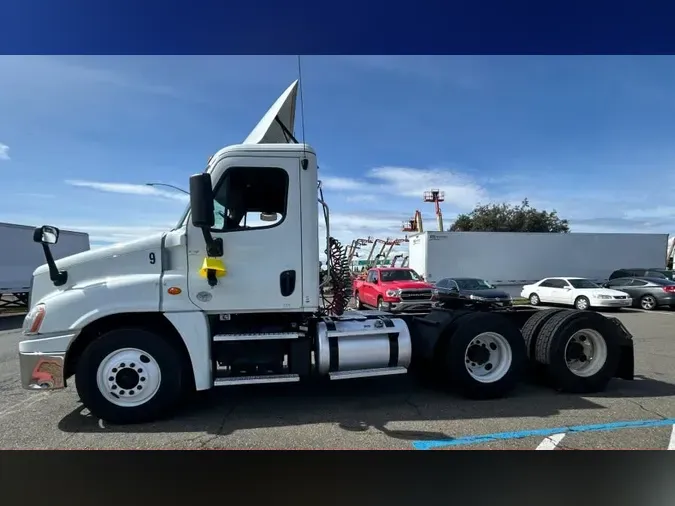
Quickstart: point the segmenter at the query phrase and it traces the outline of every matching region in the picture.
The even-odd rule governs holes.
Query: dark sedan
[[[620,278],[612,279],[602,286],[624,292],[630,295],[633,301],[633,305],[649,311],[659,307],[666,306],[671,308],[675,308],[675,282],[666,278],[656,277],[626,277]]]
[[[435,285],[439,302],[452,302],[462,299],[479,303],[491,303],[502,306],[512,306],[512,297],[507,293],[498,289],[489,282],[479,278],[459,278],[458,277],[440,279]]]

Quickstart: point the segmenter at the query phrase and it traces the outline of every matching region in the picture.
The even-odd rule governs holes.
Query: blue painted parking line
[[[489,443],[490,442],[504,440],[521,439],[529,437],[546,437],[562,433],[576,433],[609,431],[621,429],[636,428],[648,428],[675,425],[675,418],[669,419],[626,421],[598,424],[540,429],[495,433],[482,435],[468,436],[453,439],[429,441],[414,441],[412,444],[413,448],[419,450],[428,450],[436,448],[463,446]]]

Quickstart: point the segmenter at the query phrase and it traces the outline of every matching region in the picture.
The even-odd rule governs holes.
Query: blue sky
[[[518,202],[527,196],[534,206],[558,210],[576,232],[673,232],[675,175],[675,57],[577,56],[573,57],[399,56],[313,56],[302,59],[306,141],[318,151],[320,172],[333,213],[334,234],[344,242],[360,236],[401,237],[400,223],[421,209],[427,230],[435,229],[432,206],[421,202],[422,191],[436,187],[445,191],[444,216],[448,227],[453,217],[480,202]],[[182,194],[146,187],[145,182],[164,182],[187,188],[189,175],[202,171],[209,156],[225,145],[241,142],[280,93],[298,76],[295,56],[214,57],[47,57],[0,56],[0,221],[37,225],[44,223],[89,232],[95,246],[131,239],[173,226],[185,205]],[[298,119],[295,135],[303,137]]]

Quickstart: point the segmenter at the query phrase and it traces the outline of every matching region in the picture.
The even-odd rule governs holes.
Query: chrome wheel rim
[[[567,367],[572,373],[579,377],[589,377],[598,373],[604,366],[607,360],[607,345],[603,337],[598,331],[591,329],[583,329],[574,333],[568,340],[565,347],[565,359]]]
[[[651,296],[647,296],[641,299],[641,305],[643,309],[648,310],[654,309],[656,303],[655,299]]]
[[[584,298],[580,298],[579,300],[578,298],[576,305],[577,309],[581,310],[585,310],[588,309],[589,305],[589,304],[588,300]]]
[[[159,389],[161,382],[161,371],[159,365],[152,355],[142,350],[134,348],[124,348],[111,353],[102,360],[97,370],[96,380],[99,391],[108,402],[121,407],[134,407],[144,404],[153,398]]]
[[[465,353],[465,367],[470,376],[475,380],[482,383],[493,383],[502,379],[509,372],[513,359],[513,353],[509,343],[504,336],[495,332],[485,332],[474,337],[466,348]]]

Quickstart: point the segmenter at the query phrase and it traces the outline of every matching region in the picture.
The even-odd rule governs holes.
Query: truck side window
[[[285,169],[268,167],[261,168],[255,167],[232,167],[227,170],[216,188],[214,205],[215,221],[214,230],[225,232],[250,229],[267,228],[280,224],[286,216],[289,178]]]

